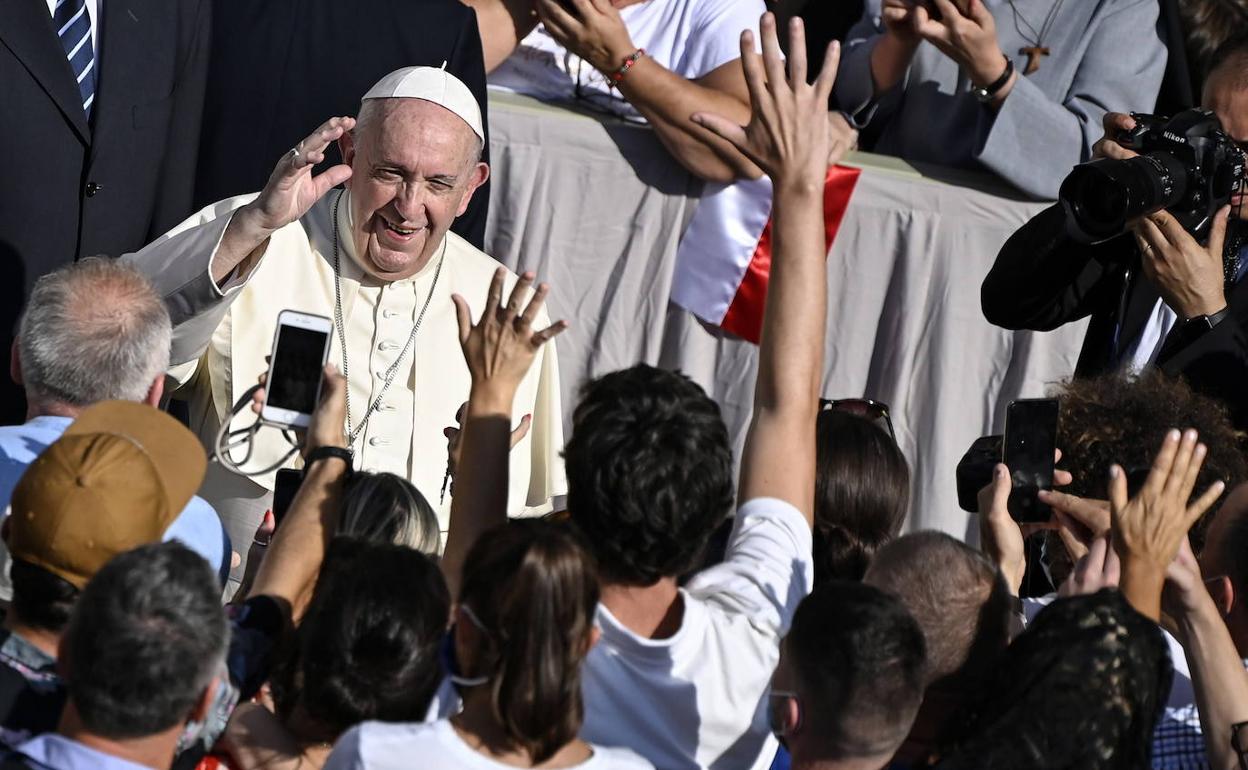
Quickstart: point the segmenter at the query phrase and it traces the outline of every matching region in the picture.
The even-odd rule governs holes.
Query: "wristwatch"
[[[1190,327],[1193,332],[1204,332],[1213,329],[1229,315],[1229,305],[1218,311],[1212,314],[1194,316],[1184,320],[1183,325],[1185,333]]]
[[[989,103],[1007,84],[1014,73],[1015,69],[1014,63],[1010,57],[1005,55],[1006,67],[1004,73],[996,80],[987,86],[977,87],[973,88],[971,92],[980,103]]]
[[[353,471],[353,452],[348,448],[333,446],[321,446],[315,448],[308,453],[305,459],[305,468],[320,460],[328,458],[336,458],[342,460],[346,465],[348,474]]]

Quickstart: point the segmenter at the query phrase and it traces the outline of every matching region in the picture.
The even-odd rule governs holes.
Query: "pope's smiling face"
[[[488,166],[479,162],[481,141],[463,119],[440,105],[420,99],[397,98],[370,100],[363,105],[355,130],[340,140],[344,162],[352,167],[352,175],[346,184],[351,193],[354,247],[359,264],[366,272],[383,281],[402,280],[420,271],[436,252],[455,218],[465,211],[475,190],[488,178]]]

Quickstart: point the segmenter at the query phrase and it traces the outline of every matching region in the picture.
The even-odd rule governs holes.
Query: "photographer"
[[[1186,380],[1197,392],[1217,398],[1227,406],[1238,429],[1248,428],[1248,398],[1242,386],[1248,375],[1248,284],[1241,280],[1248,263],[1243,247],[1248,230],[1239,192],[1214,214],[1205,246],[1188,233],[1172,213],[1163,210],[1130,222],[1126,233],[1091,246],[1067,234],[1067,216],[1059,205],[1040,213],[1009,239],[983,284],[981,298],[984,315],[991,323],[1010,329],[1050,330],[1090,315],[1091,319],[1074,375],[1086,377],[1117,370],[1139,371],[1152,367]],[[1202,105],[1216,115],[1226,133],[1239,145],[1248,135],[1248,84],[1241,74],[1248,61],[1248,38],[1240,38],[1225,46],[1203,87]],[[1096,146],[1096,156],[1123,160],[1135,155],[1115,140],[1137,124],[1129,115],[1111,114],[1105,117],[1106,136]]]

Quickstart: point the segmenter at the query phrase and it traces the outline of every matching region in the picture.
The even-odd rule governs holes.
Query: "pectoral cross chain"
[[[1027,62],[1024,69],[1023,75],[1030,75],[1039,69],[1041,57],[1049,56],[1051,52],[1049,47],[1045,46],[1036,45],[1020,48],[1019,55],[1027,57]]]

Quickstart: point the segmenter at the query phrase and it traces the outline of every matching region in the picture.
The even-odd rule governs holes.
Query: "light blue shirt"
[[[39,416],[22,425],[0,427],[0,512],[7,517],[13,490],[29,464],[51,444],[59,438],[72,422],[72,418],[57,416]],[[166,530],[165,540],[178,540],[205,558],[218,574],[229,569],[230,543],[220,519],[209,503],[195,496]],[[7,550],[4,555],[5,568],[8,560]]]
[[[96,750],[58,734],[50,733],[35,738],[20,745],[16,750],[36,764],[49,770],[151,770],[149,767],[130,762]]]

